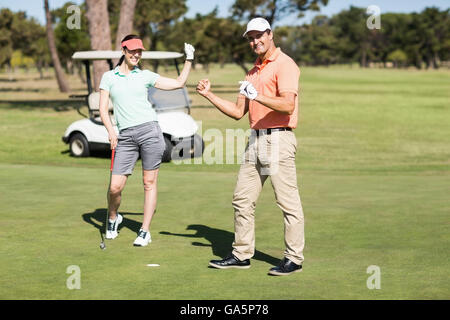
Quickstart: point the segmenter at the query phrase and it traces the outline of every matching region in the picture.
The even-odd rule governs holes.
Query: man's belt
[[[260,129],[255,129],[256,135],[259,136],[261,134],[271,134],[272,132],[281,131],[292,131],[292,128],[288,127],[280,127],[276,128]]]

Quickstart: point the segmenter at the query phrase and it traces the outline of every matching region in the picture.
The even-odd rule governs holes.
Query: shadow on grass
[[[40,92],[43,90],[41,89],[37,88],[33,89],[31,88],[0,88],[0,92]]]
[[[106,222],[107,208],[99,208],[92,212],[84,213],[81,218],[87,223],[92,225],[95,228],[101,233],[106,231]],[[134,220],[127,218],[127,216],[138,215],[142,215],[142,213],[138,213],[124,212],[120,211],[120,213],[123,217],[123,222],[119,226],[118,230],[120,231],[124,227],[136,233],[138,232],[141,226],[141,222],[138,222]]]
[[[198,242],[196,241],[192,242],[192,246],[211,247],[213,255],[221,257],[225,257],[229,255],[232,250],[232,243],[234,240],[234,233],[224,230],[209,227],[204,225],[192,224],[187,227],[186,230],[193,230],[197,232],[194,234],[183,234],[173,233],[165,231],[161,231],[160,234],[166,235],[177,236],[192,238],[203,238],[209,242],[209,244]],[[252,259],[253,259],[265,262],[271,265],[277,265],[280,259],[269,255],[255,249],[255,253]]]
[[[0,77],[0,82],[16,82],[21,81],[15,78],[10,78]],[[44,80],[51,80],[55,78],[52,76],[44,76],[42,77],[36,77],[31,80],[37,81]]]
[[[90,153],[89,157],[95,158],[110,159],[111,159],[111,150],[106,148],[102,149],[95,149],[90,151]],[[70,149],[67,149],[60,151],[61,156],[62,155],[66,155],[71,158],[77,158],[70,154]]]
[[[1,108],[20,109],[26,110],[37,109],[41,109],[50,108],[58,112],[65,111],[73,110],[81,107],[87,104],[86,103],[85,100],[66,100],[62,99],[60,100],[0,100],[0,104],[4,104]]]

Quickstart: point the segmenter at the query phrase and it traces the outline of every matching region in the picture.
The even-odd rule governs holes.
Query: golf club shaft
[[[108,224],[109,215],[109,211],[110,201],[109,197],[111,184],[112,174],[114,163],[115,153],[115,149],[112,149],[111,156],[111,157],[110,176],[108,188],[107,195],[108,204],[107,213],[106,223],[105,234],[106,236],[107,222]]]
[[[113,166],[114,164],[115,150],[116,149],[112,149],[111,158],[111,164],[110,171],[112,175]]]
[[[105,233],[105,238],[106,236],[108,226],[109,212],[110,198],[109,200],[110,188],[111,184],[112,174],[114,163],[115,153],[115,149],[112,149],[111,156],[110,175],[107,194],[107,204],[106,217],[104,233]],[[102,234],[102,238],[103,248],[107,247],[106,246],[104,243],[104,239]]]

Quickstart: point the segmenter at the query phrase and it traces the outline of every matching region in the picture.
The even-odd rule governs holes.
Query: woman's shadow
[[[161,231],[160,234],[166,235],[179,236],[191,238],[203,238],[211,244],[202,243],[195,241],[191,243],[195,246],[212,247],[212,254],[223,258],[229,255],[232,250],[232,243],[234,240],[234,233],[224,230],[213,228],[204,225],[194,224],[187,226],[186,230],[193,230],[197,232],[194,234],[183,234],[173,233],[165,231]],[[274,257],[257,250],[255,250],[255,253],[252,259],[263,261],[268,263],[271,265],[276,265],[279,263],[280,259]]]
[[[107,208],[99,208],[94,211],[82,214],[82,217],[84,221],[94,226],[100,233],[104,233],[106,230],[106,222]],[[142,215],[142,213],[138,213],[122,212],[119,213],[123,216],[123,222],[118,226],[119,233],[122,228],[126,227],[132,231],[138,233],[142,223],[126,218],[126,216],[131,215]]]

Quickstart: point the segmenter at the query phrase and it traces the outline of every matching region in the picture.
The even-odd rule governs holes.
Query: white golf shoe
[[[133,244],[135,246],[147,246],[151,241],[151,236],[149,231],[145,231],[142,229],[140,229],[137,237]]]
[[[108,219],[108,223],[106,235],[106,239],[110,239],[108,240],[115,239],[118,235],[118,227],[121,222],[122,224],[123,219],[122,215],[121,215],[117,213],[117,216],[115,220]]]

